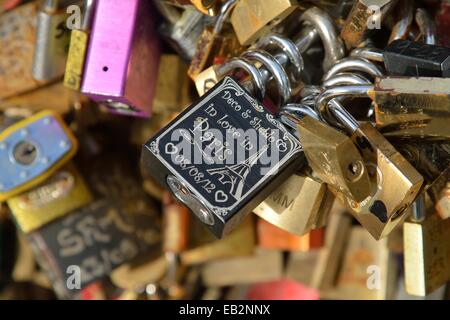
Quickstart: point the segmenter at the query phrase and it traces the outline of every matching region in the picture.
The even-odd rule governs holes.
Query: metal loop
[[[353,57],[357,57],[364,58],[371,61],[383,62],[384,61],[383,52],[381,49],[369,47],[365,47],[361,48],[355,48],[355,49],[351,51],[350,56]]]
[[[329,68],[335,63],[339,60],[343,58],[345,54],[344,44],[342,40],[339,36],[335,25],[332,18],[324,11],[316,7],[312,7],[303,13],[300,18],[300,22],[312,25],[317,31],[322,41],[325,53],[324,64],[325,69]]]
[[[333,87],[328,88],[317,97],[316,107],[316,111],[318,112],[320,116],[324,118],[328,115],[329,117],[328,108],[328,104],[332,99],[342,97],[369,97],[369,92],[374,89],[374,85],[347,85],[343,86],[339,86]]]
[[[303,71],[304,67],[304,63],[303,58],[300,52],[295,43],[288,39],[280,36],[276,34],[272,34],[264,37],[260,39],[256,45],[257,48],[262,49],[271,46],[275,46],[279,48],[286,54],[294,68],[293,78],[296,82],[300,81],[301,72]]]
[[[245,51],[242,56],[250,60],[259,62],[264,65],[267,70],[272,74],[275,81],[277,85],[278,90],[281,97],[281,103],[282,105],[286,104],[289,100],[291,96],[291,88],[289,79],[285,71],[279,62],[267,52],[259,49]]]
[[[346,71],[360,71],[368,74],[374,78],[379,77],[383,75],[382,71],[375,65],[368,60],[363,58],[355,57],[346,58],[342,59],[332,67],[329,70],[324,76],[323,79],[325,81],[337,74]]]
[[[323,86],[327,87],[350,84],[355,85],[361,84],[362,85],[367,84],[371,84],[371,81],[365,77],[361,75],[354,73],[349,73],[343,72],[345,73],[339,73],[327,80],[323,82]]]
[[[254,66],[250,61],[245,58],[232,58],[226,62],[222,65],[218,67],[217,72],[220,78],[224,76],[232,71],[236,69],[241,69],[248,73],[251,78],[252,91],[261,102],[265,95],[265,85],[260,72],[259,69]]]

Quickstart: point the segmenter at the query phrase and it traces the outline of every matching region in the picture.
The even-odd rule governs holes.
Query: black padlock
[[[395,40],[385,48],[383,55],[386,69],[389,75],[423,77],[450,77],[450,48],[435,45],[431,45],[405,40]]]
[[[304,161],[303,152],[299,141],[271,114],[240,85],[230,77],[226,77],[177,117],[144,145],[142,154],[145,167],[161,184],[169,188],[179,200],[185,204],[217,237],[221,237],[230,231],[292,173],[296,171]]]

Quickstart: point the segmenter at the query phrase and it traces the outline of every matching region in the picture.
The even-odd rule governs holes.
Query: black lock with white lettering
[[[188,108],[144,145],[142,154],[145,167],[160,182],[168,187],[180,201],[190,208],[193,212],[216,236],[221,237],[230,231],[249,213],[258,205],[278,186],[304,162],[302,148],[297,139],[286,130],[282,124],[236,82],[231,77],[226,77],[209,91],[198,101]]]
[[[388,75],[392,75],[418,77],[450,77],[450,48],[435,45],[431,45],[405,40],[396,40],[386,47],[383,54],[386,68]]]

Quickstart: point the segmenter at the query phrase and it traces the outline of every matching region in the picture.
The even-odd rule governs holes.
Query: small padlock
[[[96,1],[94,0],[84,0],[84,12],[80,30],[72,30],[69,50],[67,60],[64,81],[64,85],[69,88],[78,91],[80,90],[84,67],[87,49],[88,48],[90,31],[94,13]]]
[[[315,228],[322,227],[334,198],[325,184],[316,181],[310,178],[295,174],[291,176],[254,210],[255,214],[280,228],[296,235],[303,235]]]
[[[74,210],[86,205],[91,202],[92,196],[82,177],[73,164],[68,164],[58,171],[51,177],[41,185],[23,194],[10,198],[7,202],[14,217],[23,232],[28,233]]]
[[[377,239],[384,237],[405,218],[406,210],[418,194],[423,184],[423,178],[411,164],[369,123],[359,124],[343,107],[335,98],[328,102],[328,108],[351,135],[353,141],[361,152],[371,180],[372,192],[370,196],[360,202],[349,199],[344,200],[348,205],[357,220]],[[319,97],[319,105],[325,102]],[[335,86],[331,91],[338,90]]]
[[[450,135],[450,129],[446,124],[450,119],[450,79],[421,77],[415,78],[391,77],[376,78],[374,89],[370,90],[369,94],[375,103],[375,112],[377,127],[380,127],[385,135],[394,136],[428,137],[435,138],[448,138]]]
[[[117,0],[97,0],[95,14],[84,72],[81,92],[94,100],[107,106],[111,112],[121,114],[148,117],[151,113],[151,109],[156,83],[157,70],[159,62],[160,51],[159,40],[154,31],[154,20],[149,0],[139,0],[122,1]],[[121,21],[120,27],[118,29],[115,21]]]
[[[231,22],[241,45],[246,46],[254,42],[265,33],[278,24],[298,7],[298,4],[296,0],[278,0],[269,2],[258,0],[240,0],[235,7],[231,16]]]
[[[450,77],[450,48],[436,45],[432,45],[415,42],[408,40],[403,40],[399,39],[392,42],[385,48],[383,54],[384,62],[388,75],[393,76],[426,77]]]
[[[163,185],[167,186],[179,200],[188,206],[193,212],[216,236],[220,237],[232,230],[245,215],[249,213],[273,191],[282,181],[299,167],[303,161],[301,145],[274,116],[270,114],[236,82],[231,77],[226,77],[194,104],[185,110],[173,121],[143,146],[143,162],[150,173]]]
[[[412,210],[411,220],[405,222],[403,226],[404,242],[404,256],[405,284],[406,292],[412,295],[424,296],[432,292],[447,282],[450,278],[450,220],[443,220],[434,212],[427,215],[423,196],[418,198],[411,208]]]
[[[391,0],[356,0],[345,22],[341,32],[341,36],[348,48],[352,48],[357,47],[360,43],[364,41],[370,31],[381,28],[381,21],[392,5],[395,2]]]
[[[154,231],[153,221],[148,219],[148,214],[126,214],[120,205],[109,199],[101,199],[90,204],[44,226],[28,235],[28,239],[32,246],[39,263],[51,279],[53,287],[59,297],[67,299],[78,293],[89,285],[110,274],[113,269],[138,257],[157,251],[160,247],[159,239],[152,235]],[[73,266],[78,266],[80,273],[80,286],[71,290],[66,285],[74,271],[66,272],[70,270],[74,270]]]
[[[70,41],[70,31],[67,27],[66,22],[69,16],[64,5],[64,1],[58,0],[45,0],[40,9],[37,16],[37,22],[36,41],[32,72],[34,79],[41,81],[48,81],[60,77],[64,74],[66,63],[68,49]]]
[[[49,177],[64,164],[75,155],[78,147],[77,140],[61,118],[57,113],[50,111],[43,111],[35,115],[12,125],[0,133],[0,162],[2,169],[0,172],[0,202],[27,190],[40,183]]]

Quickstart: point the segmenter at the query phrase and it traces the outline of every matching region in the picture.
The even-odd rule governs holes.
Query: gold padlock
[[[318,97],[320,106],[328,105],[328,109],[334,116],[346,129],[351,134],[351,138],[362,154],[371,182],[372,192],[367,198],[360,202],[344,197],[341,192],[336,192],[337,196],[347,205],[356,219],[377,239],[381,238],[389,234],[398,224],[404,220],[407,207],[413,202],[421,189],[424,180],[422,176],[388,141],[388,140],[369,123],[358,123],[352,116],[336,99],[326,102],[326,96],[330,97],[330,92],[337,92],[345,87],[334,87],[324,94]],[[360,91],[366,91],[368,87],[362,86]],[[335,189],[330,185],[331,190]]]
[[[303,235],[311,230],[322,226],[329,211],[334,198],[328,190],[326,185],[310,178],[295,174],[290,177],[262,203],[254,210],[255,214],[282,229],[297,235]]]
[[[231,16],[231,22],[241,45],[246,46],[254,42],[262,35],[279,23],[290,14],[299,6],[296,0],[274,0],[270,1],[258,0],[240,0],[235,7]]]
[[[386,77],[376,79],[374,89],[369,92],[372,99],[375,103],[375,113],[377,125],[384,134],[388,136],[399,136],[444,138],[448,139],[450,136],[450,128],[447,124],[450,120],[450,79],[446,78],[420,77],[412,78],[400,77]]]
[[[92,201],[92,196],[84,180],[74,165],[70,163],[58,171],[51,177],[41,185],[23,194],[10,198],[7,202],[15,219],[23,232],[28,233],[74,210],[86,205]]]
[[[403,227],[404,241],[404,254],[405,286],[408,294],[420,296],[424,296],[432,292],[447,282],[450,278],[450,219],[443,220],[434,212],[427,214],[423,198],[419,197],[412,207],[412,211],[411,220],[405,222]]]
[[[326,183],[331,185],[343,193],[349,198],[360,202],[370,194],[371,188],[369,177],[364,162],[360,153],[352,141],[344,134],[316,119],[307,115],[303,115],[297,119],[297,127],[300,137],[300,141],[303,147],[308,163],[320,179]]]

